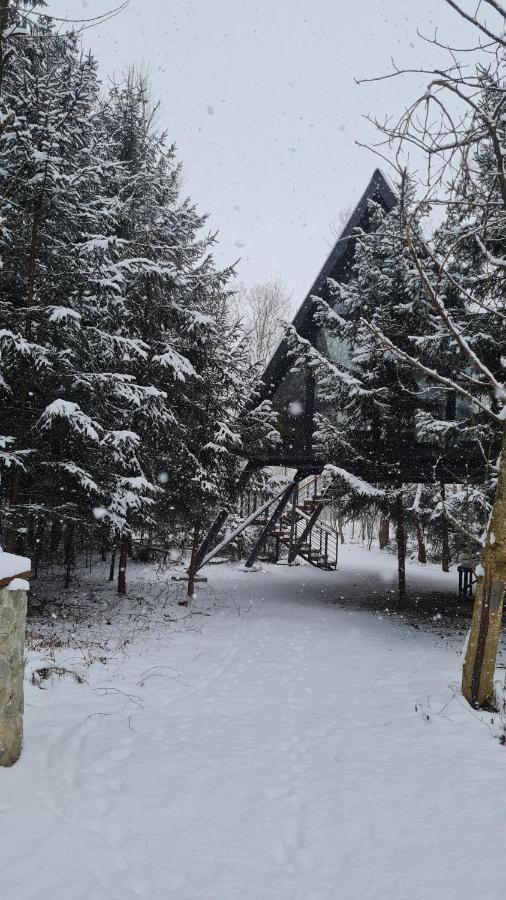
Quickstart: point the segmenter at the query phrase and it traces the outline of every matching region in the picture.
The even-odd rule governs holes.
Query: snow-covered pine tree
[[[213,236],[205,232],[206,219],[189,200],[179,198],[179,172],[174,150],[156,128],[144,78],[131,74],[101,101],[95,61],[79,52],[76,36],[57,34],[47,17],[25,18],[22,3],[11,3],[3,36],[1,160],[2,164],[0,252],[4,262],[0,291],[0,387],[4,412],[0,453],[2,505],[9,543],[33,553],[37,546],[53,559],[63,547],[67,583],[71,573],[76,543],[85,536],[120,547],[119,591],[126,590],[125,567],[132,537],[142,531],[193,531],[195,539],[239,470],[240,428],[272,430],[272,414],[265,405],[242,416],[249,400],[250,369],[244,341],[228,310],[230,270],[218,271],[212,257]],[[6,49],[7,33],[14,43]]]
[[[74,553],[76,528],[92,533],[105,528],[104,515],[97,522],[92,511],[109,508],[109,524],[135,519],[152,508],[154,490],[139,464],[139,439],[126,428],[134,410],[166,399],[153,385],[135,382],[136,362],[148,358],[147,345],[128,329],[131,312],[123,274],[125,250],[118,232],[118,198],[111,189],[124,169],[116,154],[116,145],[104,129],[98,101],[99,87],[94,59],[81,55],[75,35],[57,35],[49,20],[39,18],[34,25],[28,21],[25,52],[14,68],[7,66],[3,78],[4,102],[15,112],[1,147],[8,171],[13,170],[3,202],[4,227],[1,250],[4,260],[0,292],[1,327],[0,341],[8,457],[3,463],[10,468],[1,483],[10,542],[31,540],[49,545],[53,554],[63,538],[67,582]],[[21,473],[12,464],[13,459],[27,460]]]
[[[126,307],[125,329],[146,347],[146,355],[136,360],[132,371],[137,381],[152,390],[152,398],[131,412],[128,425],[140,438],[139,463],[152,488],[162,487],[155,513],[159,530],[174,534],[179,529],[193,533],[193,546],[238,467],[237,451],[241,442],[238,429],[239,416],[246,402],[246,351],[228,311],[230,270],[217,271],[212,256],[213,236],[204,232],[206,220],[189,200],[180,198],[180,170],[173,146],[167,146],[164,134],[158,131],[145,77],[130,72],[121,83],[113,87],[102,114],[104,125],[113,142],[122,168],[113,185],[119,208],[117,236],[122,246],[121,269]]]
[[[9,9],[10,29],[14,29],[17,53],[8,56],[2,74],[2,102],[4,110],[10,110],[10,124],[3,133],[0,147],[3,181],[0,198],[4,226],[0,236],[3,265],[0,293],[0,344],[4,419],[13,455],[3,461],[9,468],[1,483],[10,542],[29,531],[41,531],[37,519],[64,521],[72,529],[74,520],[89,518],[100,491],[95,475],[102,429],[95,415],[97,400],[93,374],[100,372],[105,338],[103,309],[105,301],[94,302],[93,286],[100,278],[103,252],[83,248],[102,244],[111,234],[111,206],[104,192],[104,172],[109,166],[107,151],[94,127],[94,111],[98,89],[95,61],[80,54],[76,37],[56,34],[49,20],[38,17],[35,22],[23,15],[23,4],[13,4]],[[19,458],[27,460],[23,468],[11,464]]]

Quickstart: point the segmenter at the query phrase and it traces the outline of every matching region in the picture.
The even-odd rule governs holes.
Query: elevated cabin
[[[319,472],[328,460],[319,458],[313,445],[314,415],[319,408],[318,387],[312,372],[293,372],[294,360],[285,337],[281,342],[268,364],[262,377],[261,400],[269,399],[277,413],[281,442],[274,451],[266,449],[262,456],[245,453],[252,468],[280,465],[307,472]],[[301,337],[306,339],[323,354],[342,367],[347,367],[347,347],[314,321],[316,297],[330,302],[329,279],[343,285],[351,278],[356,246],[356,229],[369,231],[371,211],[370,201],[377,203],[387,212],[393,209],[397,202],[395,191],[381,171],[377,169],[349,220],[293,319],[293,326]],[[377,482],[403,481],[408,482],[439,481],[454,482],[469,477],[481,480],[483,463],[478,453],[473,453],[471,447],[460,445],[442,455],[440,448],[418,442],[414,432],[397,438],[395,448],[377,440],[374,445],[375,461],[367,471],[352,458],[342,458],[341,465],[355,475]],[[441,413],[442,418],[455,419],[461,411],[451,395]]]

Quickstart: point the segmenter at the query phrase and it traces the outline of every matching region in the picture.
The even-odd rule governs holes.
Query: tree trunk
[[[126,572],[128,553],[129,540],[127,535],[122,535],[120,542],[120,550],[118,572],[118,578],[117,593],[120,595],[126,595]]]
[[[390,541],[389,526],[389,518],[382,516],[380,520],[378,537],[379,539],[379,545],[380,549],[384,549],[388,545]]]
[[[417,516],[416,521],[416,531],[418,546],[418,560],[420,563],[427,564],[427,557],[426,550],[425,539],[422,527],[419,519]]]
[[[38,523],[36,527],[35,534],[35,540],[34,544],[32,557],[33,561],[33,579],[38,579],[38,573],[40,553],[40,548],[43,543],[44,533],[44,529],[42,524]]]
[[[112,548],[111,553],[111,558],[109,574],[109,582],[113,582],[115,574],[115,565],[117,549],[117,542],[115,541]]]
[[[464,696],[473,708],[486,708],[495,706],[494,686],[495,666],[500,635],[504,597],[506,585],[506,428],[503,433],[503,441],[499,464],[498,479],[492,512],[489,522],[478,575],[473,615],[463,669],[462,690]]]
[[[194,527],[190,565],[188,571],[188,585],[187,594],[188,600],[179,605],[187,605],[188,601],[193,598],[194,594],[195,577],[197,570],[197,557],[199,545],[199,540],[200,528],[198,523]]]
[[[339,537],[341,544],[345,544],[345,539],[343,529],[343,522],[342,518],[339,514],[337,517],[337,529]]]
[[[441,485],[441,497],[443,509],[442,522],[442,572],[449,572],[450,559],[449,546],[448,520],[446,514],[445,503],[446,497],[445,486],[443,482]]]
[[[53,519],[51,524],[49,540],[49,559],[51,564],[53,564],[57,555],[61,537],[61,524],[59,520]]]
[[[398,593],[399,599],[404,599],[406,595],[405,562],[406,556],[406,537],[405,520],[402,494],[400,490],[396,500],[396,532],[397,548],[398,570]]]
[[[66,527],[64,542],[64,560],[65,572],[64,587],[69,588],[71,577],[74,560],[74,522],[69,522]]]
[[[368,545],[368,549],[370,552],[374,536],[374,529],[375,523],[373,519],[371,519],[368,523],[367,529]]]

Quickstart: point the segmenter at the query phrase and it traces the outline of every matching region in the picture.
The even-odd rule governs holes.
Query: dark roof
[[[388,212],[397,204],[397,198],[394,190],[380,169],[376,169],[365,191],[300,307],[295,315],[292,324],[303,337],[305,328],[311,320],[313,308],[313,298],[321,295],[329,278],[339,281],[350,268],[353,259],[355,239],[355,228],[367,227],[369,214],[368,203],[372,200],[381,204]],[[260,399],[269,398],[282,379],[289,365],[285,364],[288,349],[286,339],[283,339],[267,365],[261,379],[264,385],[260,392]]]

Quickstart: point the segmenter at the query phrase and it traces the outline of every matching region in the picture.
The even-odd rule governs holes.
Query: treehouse
[[[333,568],[337,562],[337,545],[317,522],[325,503],[325,486],[321,474],[328,460],[319,455],[313,440],[316,412],[325,410],[313,372],[296,368],[288,337],[284,337],[262,375],[259,401],[269,400],[276,413],[280,440],[275,449],[270,446],[249,451],[247,444],[243,449],[246,465],[237,487],[238,494],[243,489],[251,472],[264,467],[281,466],[294,471],[293,481],[265,506],[259,508],[211,550],[227,518],[226,512],[220,513],[197,553],[198,567],[202,566],[249,525],[262,523],[261,533],[246,563],[250,566],[270,536],[288,546],[288,561],[305,554],[308,561],[323,568]],[[483,460],[474,446],[458,443],[446,450],[418,439],[412,416],[411,425],[400,428],[391,441],[379,430],[364,437],[366,451],[359,459],[344,451],[338,465],[353,477],[380,484],[438,482],[481,481],[483,477]],[[332,305],[328,281],[344,284],[351,278],[354,259],[357,229],[367,232],[371,226],[371,200],[388,212],[397,204],[395,191],[378,168],[374,173],[363,195],[291,323],[298,335],[341,368],[349,368],[348,347],[315,321],[316,302],[319,297]],[[454,419],[463,414],[453,396],[448,396],[440,412],[441,418]],[[431,388],[427,385],[424,392],[429,395]]]

